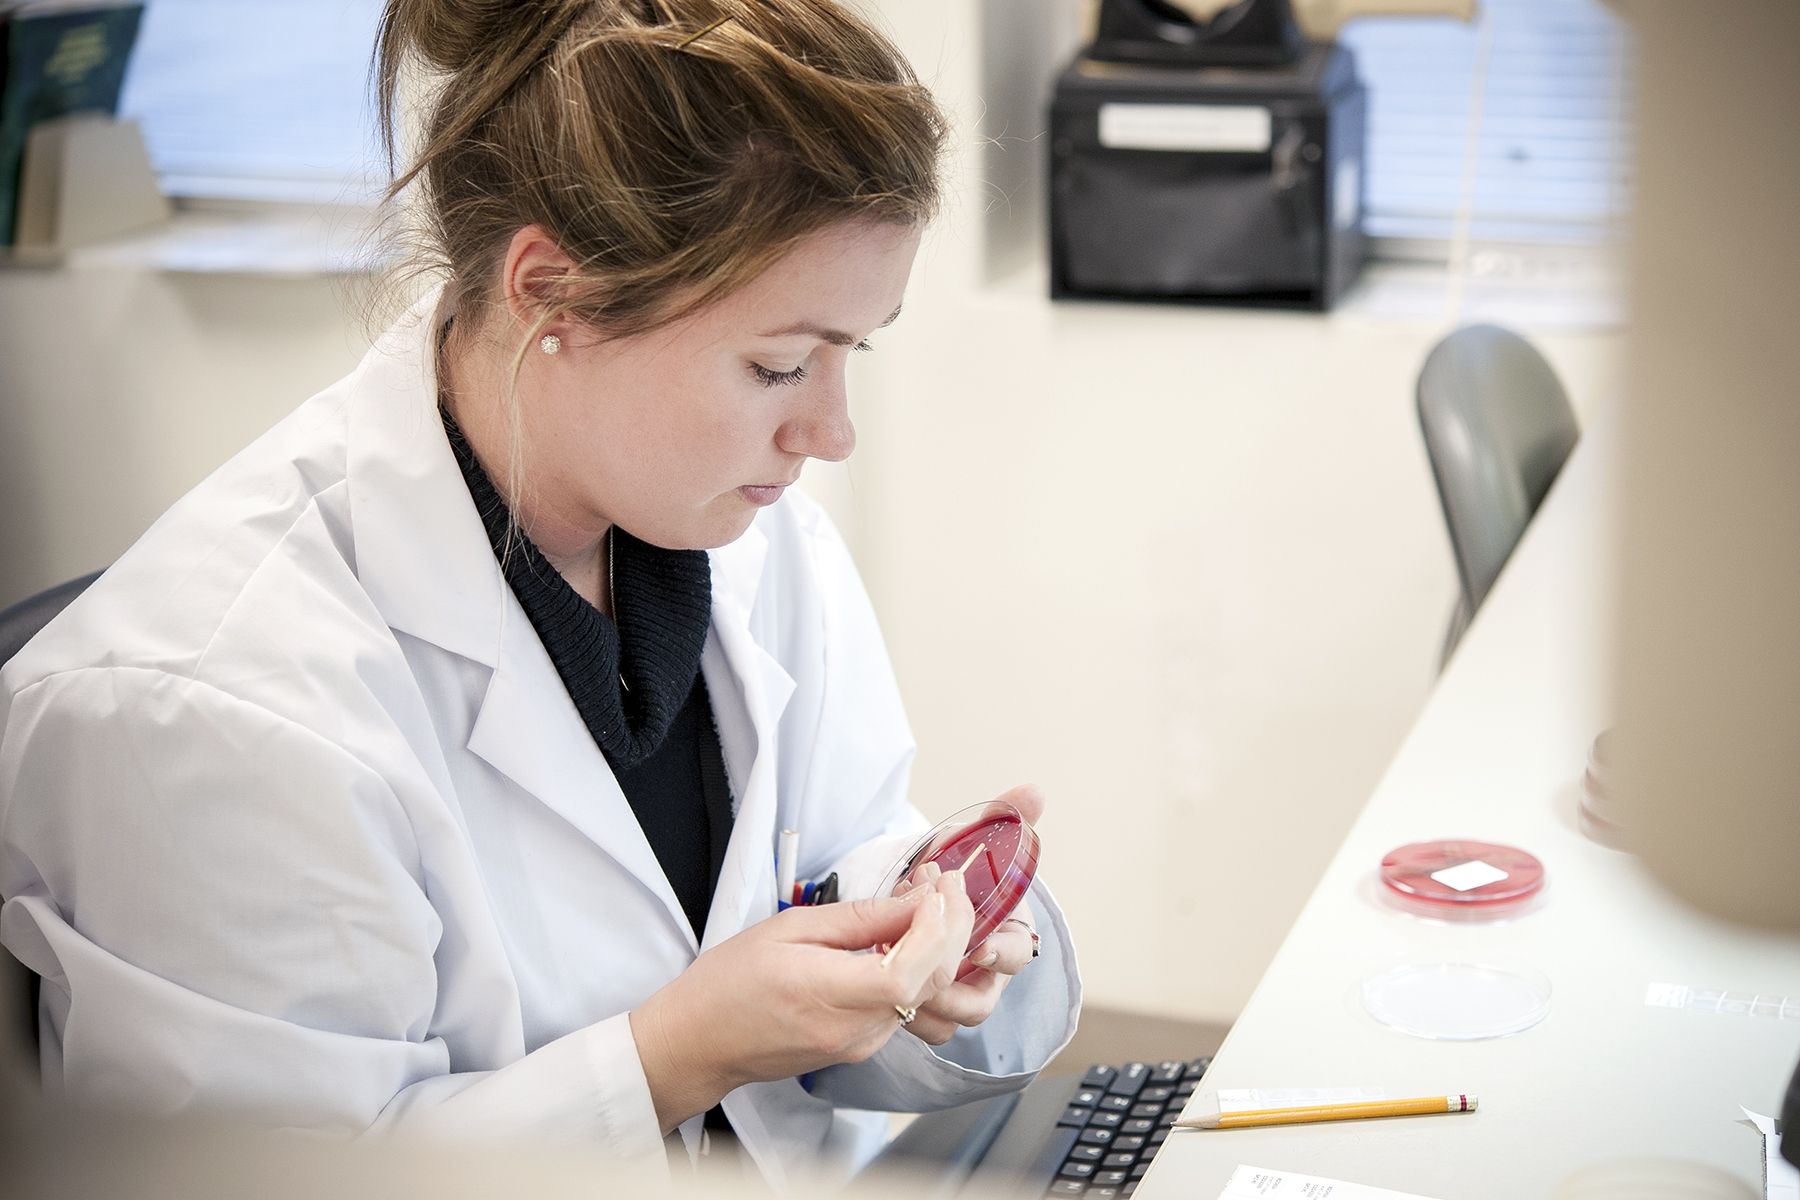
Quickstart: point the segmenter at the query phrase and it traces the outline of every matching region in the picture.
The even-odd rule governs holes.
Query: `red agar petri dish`
[[[1471,840],[1442,840],[1405,845],[1390,852],[1381,860],[1380,877],[1383,884],[1405,907],[1427,914],[1477,918],[1515,913],[1543,888],[1544,867],[1536,857],[1516,847]]]
[[[1020,812],[1010,804],[996,801],[962,810],[937,825],[907,852],[889,871],[876,895],[893,895],[921,866],[934,861],[945,873],[962,867],[966,891],[974,908],[975,919],[959,978],[975,969],[965,956],[979,946],[1017,907],[1034,880],[1039,854],[1039,838]]]

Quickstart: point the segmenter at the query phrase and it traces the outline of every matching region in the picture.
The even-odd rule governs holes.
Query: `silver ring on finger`
[[[1040,957],[1041,938],[1037,931],[1021,918],[1009,917],[1002,921],[1001,924],[1016,924],[1026,932],[1030,938],[1032,947],[1031,958],[1035,959]]]
[[[915,1006],[907,1006],[895,1005],[894,1009],[902,1026],[908,1026],[914,1021],[917,1015],[917,1010]]]

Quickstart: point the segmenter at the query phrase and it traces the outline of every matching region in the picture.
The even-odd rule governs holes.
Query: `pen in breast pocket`
[[[778,911],[791,907],[797,865],[798,843],[798,832],[791,829],[783,829],[779,836],[776,860],[777,888],[776,896]]]

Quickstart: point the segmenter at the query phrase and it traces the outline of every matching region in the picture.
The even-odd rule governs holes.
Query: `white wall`
[[[860,447],[851,467],[808,476],[851,533],[885,627],[921,747],[914,795],[934,818],[1030,779],[1050,793],[1044,866],[1077,931],[1090,998],[1113,1006],[1228,1022],[1243,1002],[1426,694],[1456,584],[1412,410],[1412,380],[1445,317],[1383,318],[1367,303],[1328,317],[1118,305],[1049,305],[1034,273],[1036,171],[1030,96],[1073,31],[1071,4],[886,4],[888,22],[961,121],[951,207],[923,255],[902,319],[856,361]],[[96,269],[0,274],[0,603],[112,559],[169,501],[299,401],[348,370],[369,338],[338,283]],[[1613,335],[1533,329],[1584,412],[1614,388]],[[1019,30],[999,48],[982,30]]]

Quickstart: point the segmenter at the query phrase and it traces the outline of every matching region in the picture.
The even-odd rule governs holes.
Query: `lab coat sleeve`
[[[0,939],[44,981],[40,1011],[46,1089],[75,1099],[156,1111],[223,1110],[264,1123],[352,1133],[397,1126],[455,1138],[523,1138],[598,1146],[653,1174],[667,1171],[658,1125],[625,1013],[579,1030],[493,1070],[459,1070],[432,1028],[442,927],[404,808],[389,782],[318,733],[191,678],[153,670],[107,666],[50,675],[13,696],[0,747]]]
[[[813,544],[815,569],[824,598],[824,653],[817,742],[813,748],[815,779],[865,780],[858,815],[815,878],[837,869],[846,896],[874,895],[888,866],[901,857],[928,824],[906,797],[913,747],[894,676],[871,604],[844,543],[823,513],[818,513]],[[1029,902],[1041,939],[1041,955],[1011,980],[989,1020],[936,1048],[901,1030],[874,1057],[860,1064],[841,1064],[814,1074],[811,1094],[846,1107],[896,1111],[925,1111],[973,1101],[1023,1087],[1074,1034],[1081,1001],[1081,985],[1067,923],[1041,878],[1032,888]],[[828,801],[842,804],[848,797],[833,794]]]

